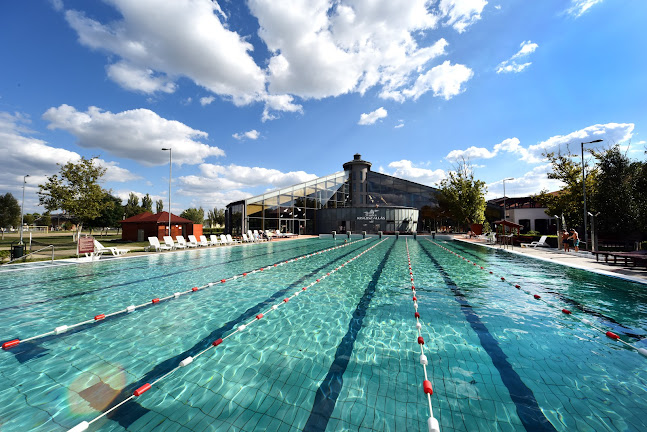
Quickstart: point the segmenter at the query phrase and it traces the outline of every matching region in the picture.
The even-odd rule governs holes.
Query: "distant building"
[[[122,228],[122,240],[135,241],[146,241],[148,237],[156,237],[159,239],[168,234],[169,216],[169,212],[162,212],[155,214],[149,212],[145,212],[120,221]],[[195,224],[190,220],[171,214],[171,236],[174,238],[179,235],[185,236],[192,235],[200,236],[203,233],[201,224]]]
[[[235,235],[251,230],[271,230],[299,234],[313,234],[350,231],[374,233],[381,232],[416,232],[427,223],[425,215],[437,207],[438,189],[388,175],[371,171],[371,163],[361,159],[361,154],[355,154],[353,160],[343,164],[343,171],[302,183],[227,204],[225,231]]]
[[[552,234],[556,234],[556,219],[546,214],[547,208],[538,203],[532,195],[527,197],[505,198],[505,202],[507,210],[504,219],[522,226],[521,233],[526,233],[529,231],[536,231],[543,235]],[[503,212],[504,198],[499,198],[488,201],[488,204],[499,208],[503,217]]]

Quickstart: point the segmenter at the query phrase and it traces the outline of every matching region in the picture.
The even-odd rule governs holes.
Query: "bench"
[[[599,256],[603,255],[606,263],[609,263],[609,256],[613,257],[613,264],[617,264],[618,258],[623,258],[625,266],[629,265],[629,261],[633,262],[634,267],[640,264],[647,266],[647,251],[623,252],[595,251],[597,252],[592,252],[596,257],[596,261],[599,261]]]

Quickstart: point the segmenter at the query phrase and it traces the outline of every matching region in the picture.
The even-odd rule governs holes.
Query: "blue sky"
[[[124,200],[130,192],[168,201],[168,154],[161,147],[173,147],[173,213],[196,205],[208,209],[255,194],[335,172],[357,152],[373,163],[374,170],[435,186],[462,156],[474,164],[476,176],[488,184],[488,198],[502,196],[502,178],[515,177],[506,183],[507,196],[522,196],[560,187],[545,176],[549,168],[541,155],[543,151],[579,151],[579,142],[604,139],[603,146],[621,143],[631,158],[644,160],[647,136],[646,35],[647,2],[607,0],[488,1],[484,0],[195,0],[187,1],[145,0],[42,0],[29,2],[1,2],[0,11],[0,192],[21,196],[23,175],[29,174],[24,210],[43,212],[37,205],[37,185],[59,170],[56,164],[96,155],[108,171],[102,185]]]

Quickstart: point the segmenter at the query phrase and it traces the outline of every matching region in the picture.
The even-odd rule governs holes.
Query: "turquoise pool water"
[[[326,274],[380,241],[372,238],[280,266],[272,265],[344,243],[321,239],[216,248],[38,270],[0,274],[0,341],[22,339],[127,307],[264,267],[270,268],[164,302],[0,351],[0,431],[64,431],[95,416],[132,394],[134,389],[167,373],[188,356],[192,356],[279,302],[281,307],[155,385],[150,390],[89,427],[90,431],[351,430],[425,430],[428,416],[411,295],[405,240],[390,238],[324,279]],[[583,317],[639,347],[647,347],[647,296],[645,286],[460,243],[438,241],[442,245],[480,264],[474,267],[421,237],[408,241],[434,393],[431,402],[442,431],[538,430],[579,431],[647,431],[647,359],[573,318]],[[571,317],[500,280],[497,274],[574,313]],[[317,279],[321,281],[285,304],[280,301]]]

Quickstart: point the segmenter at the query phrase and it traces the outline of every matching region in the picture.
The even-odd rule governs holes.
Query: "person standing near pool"
[[[579,236],[576,230],[572,229],[571,230],[571,236],[567,238],[571,239],[572,243],[574,247],[575,252],[579,252]]]
[[[570,250],[570,243],[568,231],[565,228],[562,233],[562,240],[564,251],[569,252]]]

